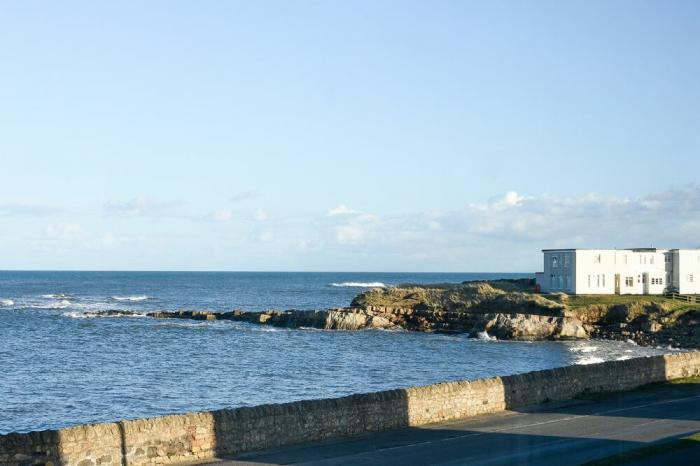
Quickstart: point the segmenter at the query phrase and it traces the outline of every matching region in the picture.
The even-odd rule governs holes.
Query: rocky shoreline
[[[552,340],[599,339],[630,340],[642,345],[700,348],[700,306],[678,306],[664,302],[659,298],[642,297],[628,298],[622,303],[611,297],[584,298],[561,295],[540,295],[527,291],[529,281],[496,281],[422,287],[399,287],[368,291],[357,296],[350,307],[324,310],[296,310],[253,312],[238,310],[227,312],[200,311],[150,312],[146,316],[160,319],[225,320],[287,328],[306,328],[332,330],[363,330],[374,329],[430,332],[482,334],[500,339],[528,341]],[[129,311],[104,311],[87,314],[98,316],[135,314]]]

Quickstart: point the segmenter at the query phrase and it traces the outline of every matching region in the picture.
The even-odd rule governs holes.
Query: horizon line
[[[537,272],[524,272],[520,271],[510,272],[477,272],[473,271],[469,272],[465,271],[456,272],[442,271],[363,271],[341,270],[312,270],[308,271],[302,270],[168,270],[146,269],[142,270],[124,269],[0,269],[0,273],[5,272],[129,272],[162,273],[346,273],[369,274],[473,274],[534,274]]]

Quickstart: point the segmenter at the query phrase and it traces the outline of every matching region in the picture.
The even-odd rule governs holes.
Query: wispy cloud
[[[178,201],[162,201],[146,197],[138,197],[121,201],[109,201],[104,206],[104,212],[109,215],[128,217],[164,217],[183,216],[181,210],[183,203]]]
[[[351,215],[354,215],[359,213],[359,211],[349,208],[346,206],[341,204],[336,207],[329,210],[326,214],[328,216]]]
[[[228,209],[221,209],[213,212],[204,217],[208,220],[216,222],[229,222],[235,218],[234,212]]]
[[[78,241],[85,238],[85,232],[80,224],[72,223],[58,223],[56,224],[52,224],[47,226],[44,231],[44,239],[51,241]]]
[[[501,270],[522,270],[527,261],[536,261],[539,249],[547,247],[631,247],[652,245],[662,247],[700,247],[700,186],[693,185],[634,198],[589,194],[578,196],[528,195],[510,191],[482,203],[467,203],[459,209],[412,213],[390,216],[379,216],[342,206],[328,211],[318,223],[325,231],[326,243],[361,251],[386,260],[396,257],[413,258],[418,265],[422,260],[453,267],[457,264],[463,264],[462,270],[469,270],[469,263],[486,262]]]
[[[240,202],[258,197],[258,194],[252,191],[243,191],[233,195],[229,200],[231,202],[235,203]]]
[[[37,217],[46,216],[58,212],[60,209],[54,206],[29,203],[15,203],[9,202],[7,203],[0,203],[0,216],[12,217],[13,216],[26,216]]]
[[[252,216],[253,220],[258,221],[256,222],[261,222],[265,221],[269,219],[269,216],[268,212],[263,209],[256,209]]]

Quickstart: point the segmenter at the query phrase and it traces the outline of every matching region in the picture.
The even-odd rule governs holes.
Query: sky
[[[700,247],[700,1],[548,1],[203,1],[37,2],[0,2],[0,269],[66,270],[207,270],[532,272],[540,269],[542,247]]]

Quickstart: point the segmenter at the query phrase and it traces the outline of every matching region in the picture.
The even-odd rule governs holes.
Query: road
[[[473,418],[457,422],[377,433],[348,439],[321,442],[263,452],[243,454],[227,460],[218,462],[215,466],[234,466],[272,464],[337,465],[421,465],[430,464],[453,465],[482,465],[531,464],[544,465],[579,464],[667,439],[683,436],[700,430],[700,384],[666,385],[638,391],[612,395],[602,400],[580,400],[559,404],[545,404],[532,408]],[[694,448],[675,456],[679,464],[700,464],[700,449]]]

